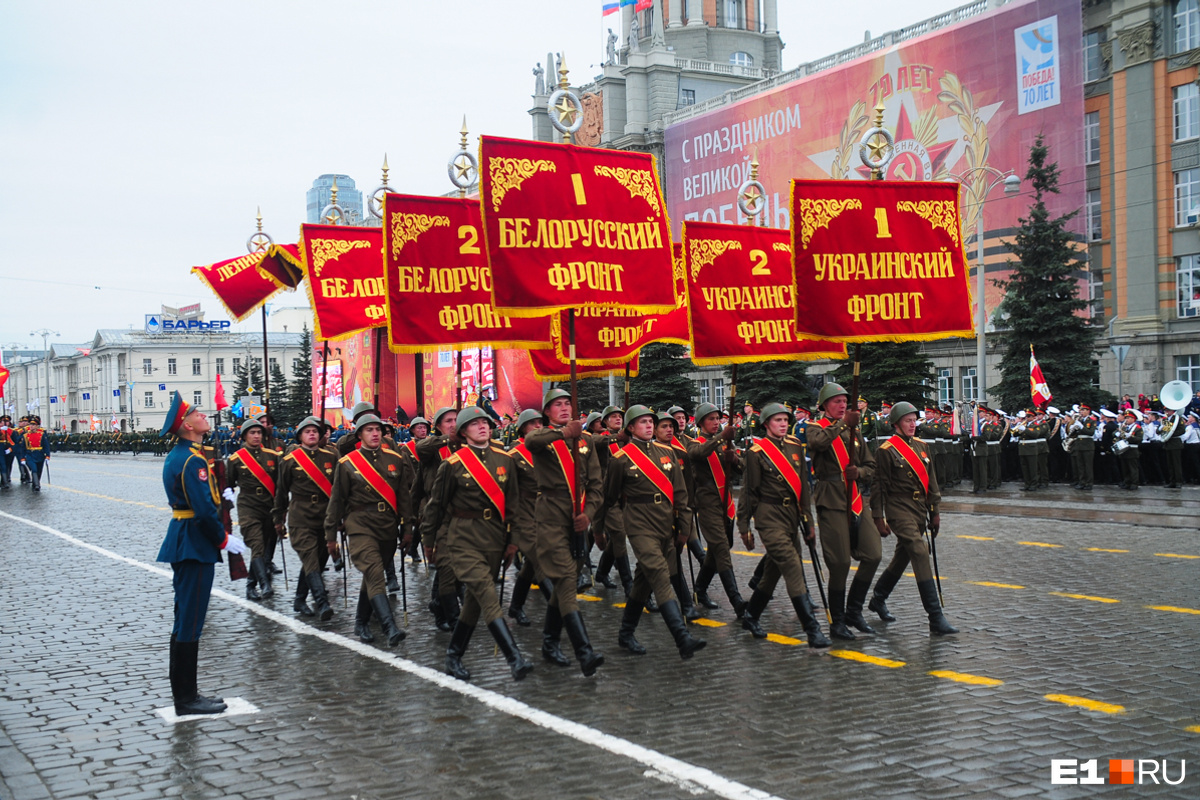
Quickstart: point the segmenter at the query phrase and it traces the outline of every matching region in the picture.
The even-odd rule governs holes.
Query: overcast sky
[[[596,75],[604,55],[605,29],[620,18],[601,18],[601,0],[529,0],[520,4],[475,0],[316,3],[299,0],[205,0],[201,2],[96,2],[92,0],[23,3],[0,1],[0,346],[42,344],[29,331],[49,327],[65,342],[89,342],[97,328],[141,326],[145,312],[201,301],[210,319],[226,316],[215,299],[188,270],[242,253],[261,205],[266,230],[281,242],[295,242],[305,213],[305,192],[319,173],[347,173],[366,194],[378,184],[385,151],[391,168],[390,184],[401,191],[439,195],[451,189],[445,169],[465,113],[471,134],[529,137],[533,66],[551,51],[563,51],[576,86]],[[877,36],[963,4],[941,0],[905,0],[901,3],[778,0],[786,69],[862,42],[865,26]],[[284,305],[304,302],[302,295],[281,295]]]

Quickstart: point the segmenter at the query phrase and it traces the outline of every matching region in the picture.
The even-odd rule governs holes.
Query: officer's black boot
[[[828,592],[829,612],[832,621],[830,625],[830,633],[833,638],[844,640],[856,640],[855,636],[845,624],[845,595],[843,589],[830,586]]]
[[[746,607],[746,603],[741,596],[736,583],[736,578],[732,569],[723,571],[718,574],[723,587],[732,605],[736,618],[741,619],[745,613]]]
[[[302,570],[299,575],[293,603],[293,608],[294,612],[308,617],[315,616],[312,608],[307,605],[306,601],[310,588],[307,579],[306,573]]]
[[[826,648],[831,646],[832,642],[824,635],[816,618],[810,595],[806,593],[800,596],[791,598],[794,608],[806,634],[807,643],[810,648]]]
[[[610,574],[611,570],[615,563],[614,550],[610,547],[605,550],[600,557],[594,577],[595,583],[600,584],[609,589],[616,588],[617,584],[611,579]]]
[[[616,567],[627,601],[632,591],[632,570],[628,555],[613,559]]]
[[[688,590],[682,574],[683,573],[679,572],[671,578],[672,587],[675,592],[678,599],[681,611],[688,622],[702,618],[703,614],[694,604],[691,594]]]
[[[646,649],[636,640],[634,634],[643,614],[643,604],[628,599],[622,616],[617,645],[635,655],[642,655],[646,653]]]
[[[543,630],[543,638],[542,653],[544,660],[559,666],[565,667],[570,665],[570,660],[562,653],[560,645],[563,623],[561,615],[557,607],[553,605],[548,605],[546,619]]]
[[[707,609],[715,609],[720,606],[710,598],[707,592],[709,586],[714,575],[714,571],[709,567],[707,563],[703,563],[695,580],[694,589],[697,603]]]
[[[172,641],[171,678],[172,695],[175,713],[180,716],[206,714],[218,714],[226,710],[227,706],[221,701],[200,696],[197,689],[198,642],[182,642]]]
[[[252,558],[248,571],[246,589],[246,599],[256,601],[262,599],[258,589],[258,573]]]
[[[395,565],[393,561],[385,563],[386,587],[388,593],[397,593],[402,589],[397,578]]]
[[[460,608],[459,598],[456,592],[452,592],[448,594],[444,593],[440,595],[440,604],[443,610],[447,627],[446,630],[453,630],[454,627],[458,620]]]
[[[488,624],[488,628],[510,667],[513,678],[518,681],[522,680],[527,674],[533,670],[534,665],[523,657],[503,618],[497,618]]]
[[[388,647],[394,647],[406,637],[406,633],[396,626],[387,594],[383,593],[369,598],[372,608],[380,621],[382,632],[387,638]]]
[[[522,569],[518,574],[512,593],[507,615],[519,625],[524,626],[531,626],[531,621],[523,609],[532,584],[531,570]]]
[[[699,537],[688,540],[687,548],[697,562],[703,564],[706,557],[706,551]]]
[[[459,620],[455,625],[447,651],[445,666],[447,673],[460,680],[467,681],[472,676],[462,663],[462,658],[472,635],[474,631],[474,626],[468,626]]]
[[[327,621],[332,618],[333,612],[324,585],[321,573],[304,573],[304,577],[308,584],[313,600],[316,605],[315,614],[323,621]]]
[[[259,588],[257,592],[258,597],[253,599],[265,599],[273,594],[273,590],[270,585],[269,575],[262,557],[252,559],[250,566],[250,573],[255,579]],[[248,588],[248,598],[249,596],[249,586]]]
[[[30,470],[32,490],[36,492],[40,492],[40,470],[35,467],[31,467]]]
[[[437,572],[435,571],[433,582],[433,587],[431,593],[431,601],[427,606],[430,612],[434,615],[436,627],[439,631],[448,632],[452,630],[452,626],[448,623],[445,609],[442,604],[441,597],[437,592]]]
[[[889,622],[896,620],[887,607],[886,601],[902,574],[894,574],[885,570],[881,576],[877,579],[872,597],[869,603],[868,608],[879,616],[881,620]]]
[[[692,637],[688,631],[680,605],[677,600],[671,600],[660,604],[660,613],[674,639],[680,655],[683,660],[690,659],[695,652],[702,649],[707,645],[705,640]]]
[[[562,622],[567,632],[583,674],[590,678],[604,662],[604,656],[592,648],[583,620],[578,610],[562,616]]]
[[[754,638],[763,639],[767,638],[767,633],[759,623],[759,618],[770,599],[770,595],[755,589],[744,610],[742,618],[742,627],[746,630],[751,632]]]
[[[918,587],[924,608],[928,615],[930,632],[936,635],[954,634],[959,631],[948,622],[943,613],[935,582],[931,579],[918,582]]]
[[[752,577],[748,583],[748,587],[752,591],[756,590],[764,571],[767,558],[758,559],[758,563]]]
[[[362,642],[368,643],[373,642],[375,638],[371,632],[369,625],[372,613],[372,606],[366,594],[365,586],[360,589],[360,593],[356,611],[355,632]]]
[[[847,625],[852,627],[863,633],[874,634],[874,630],[867,622],[862,613],[863,604],[870,586],[870,580],[860,580],[857,576],[852,582],[846,595],[845,616],[845,621]]]
[[[577,593],[581,593],[591,588],[593,583],[589,568],[586,562],[582,561],[579,564],[579,569],[577,581]]]

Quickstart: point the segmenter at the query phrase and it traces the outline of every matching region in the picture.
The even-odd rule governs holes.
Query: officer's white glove
[[[223,493],[223,497],[231,502],[235,501],[235,493],[234,489],[230,488],[226,488]]]
[[[229,534],[224,548],[225,551],[231,554],[240,554],[246,552],[247,548],[243,539],[233,534]]]

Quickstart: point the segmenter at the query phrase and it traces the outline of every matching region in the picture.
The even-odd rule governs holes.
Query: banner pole
[[[266,303],[261,307],[262,329],[263,363],[264,381],[264,404],[268,418],[271,420],[271,424],[274,425],[274,421],[270,414],[270,379],[267,330],[267,318]]]
[[[326,340],[323,347],[323,353],[320,401],[320,418],[323,425],[325,424],[326,404],[327,366],[329,351],[329,344]]]
[[[624,409],[628,411],[630,398],[630,364],[628,361],[625,365],[624,376]]]
[[[456,411],[461,410],[462,404],[462,351],[458,349],[455,373],[455,407]]]
[[[372,396],[373,402],[377,410],[382,412],[379,397],[381,364],[380,366],[382,352],[384,328],[376,328],[375,345],[375,358],[373,366],[373,392]]]

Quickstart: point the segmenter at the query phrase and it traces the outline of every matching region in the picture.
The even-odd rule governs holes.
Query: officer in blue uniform
[[[16,432],[12,425],[12,418],[8,415],[1,415],[0,420],[0,488],[6,489],[11,488],[11,472],[12,464],[16,459],[16,444],[13,437]]]
[[[40,416],[30,416],[30,424],[19,432],[16,438],[16,451],[21,463],[28,471],[33,491],[40,492],[40,482],[43,466],[50,456],[50,438],[48,434],[41,426]]]
[[[247,549],[239,537],[226,534],[220,518],[220,496],[200,443],[211,427],[207,416],[184,401],[177,390],[160,436],[177,435],[178,441],[166,456],[163,471],[163,482],[173,517],[156,560],[171,564],[174,575],[174,624],[171,635],[169,672],[175,712],[179,715],[216,714],[227,709],[223,701],[200,696],[197,687],[198,646],[208,607],[214,575],[214,564],[219,561],[222,548],[235,555]]]

